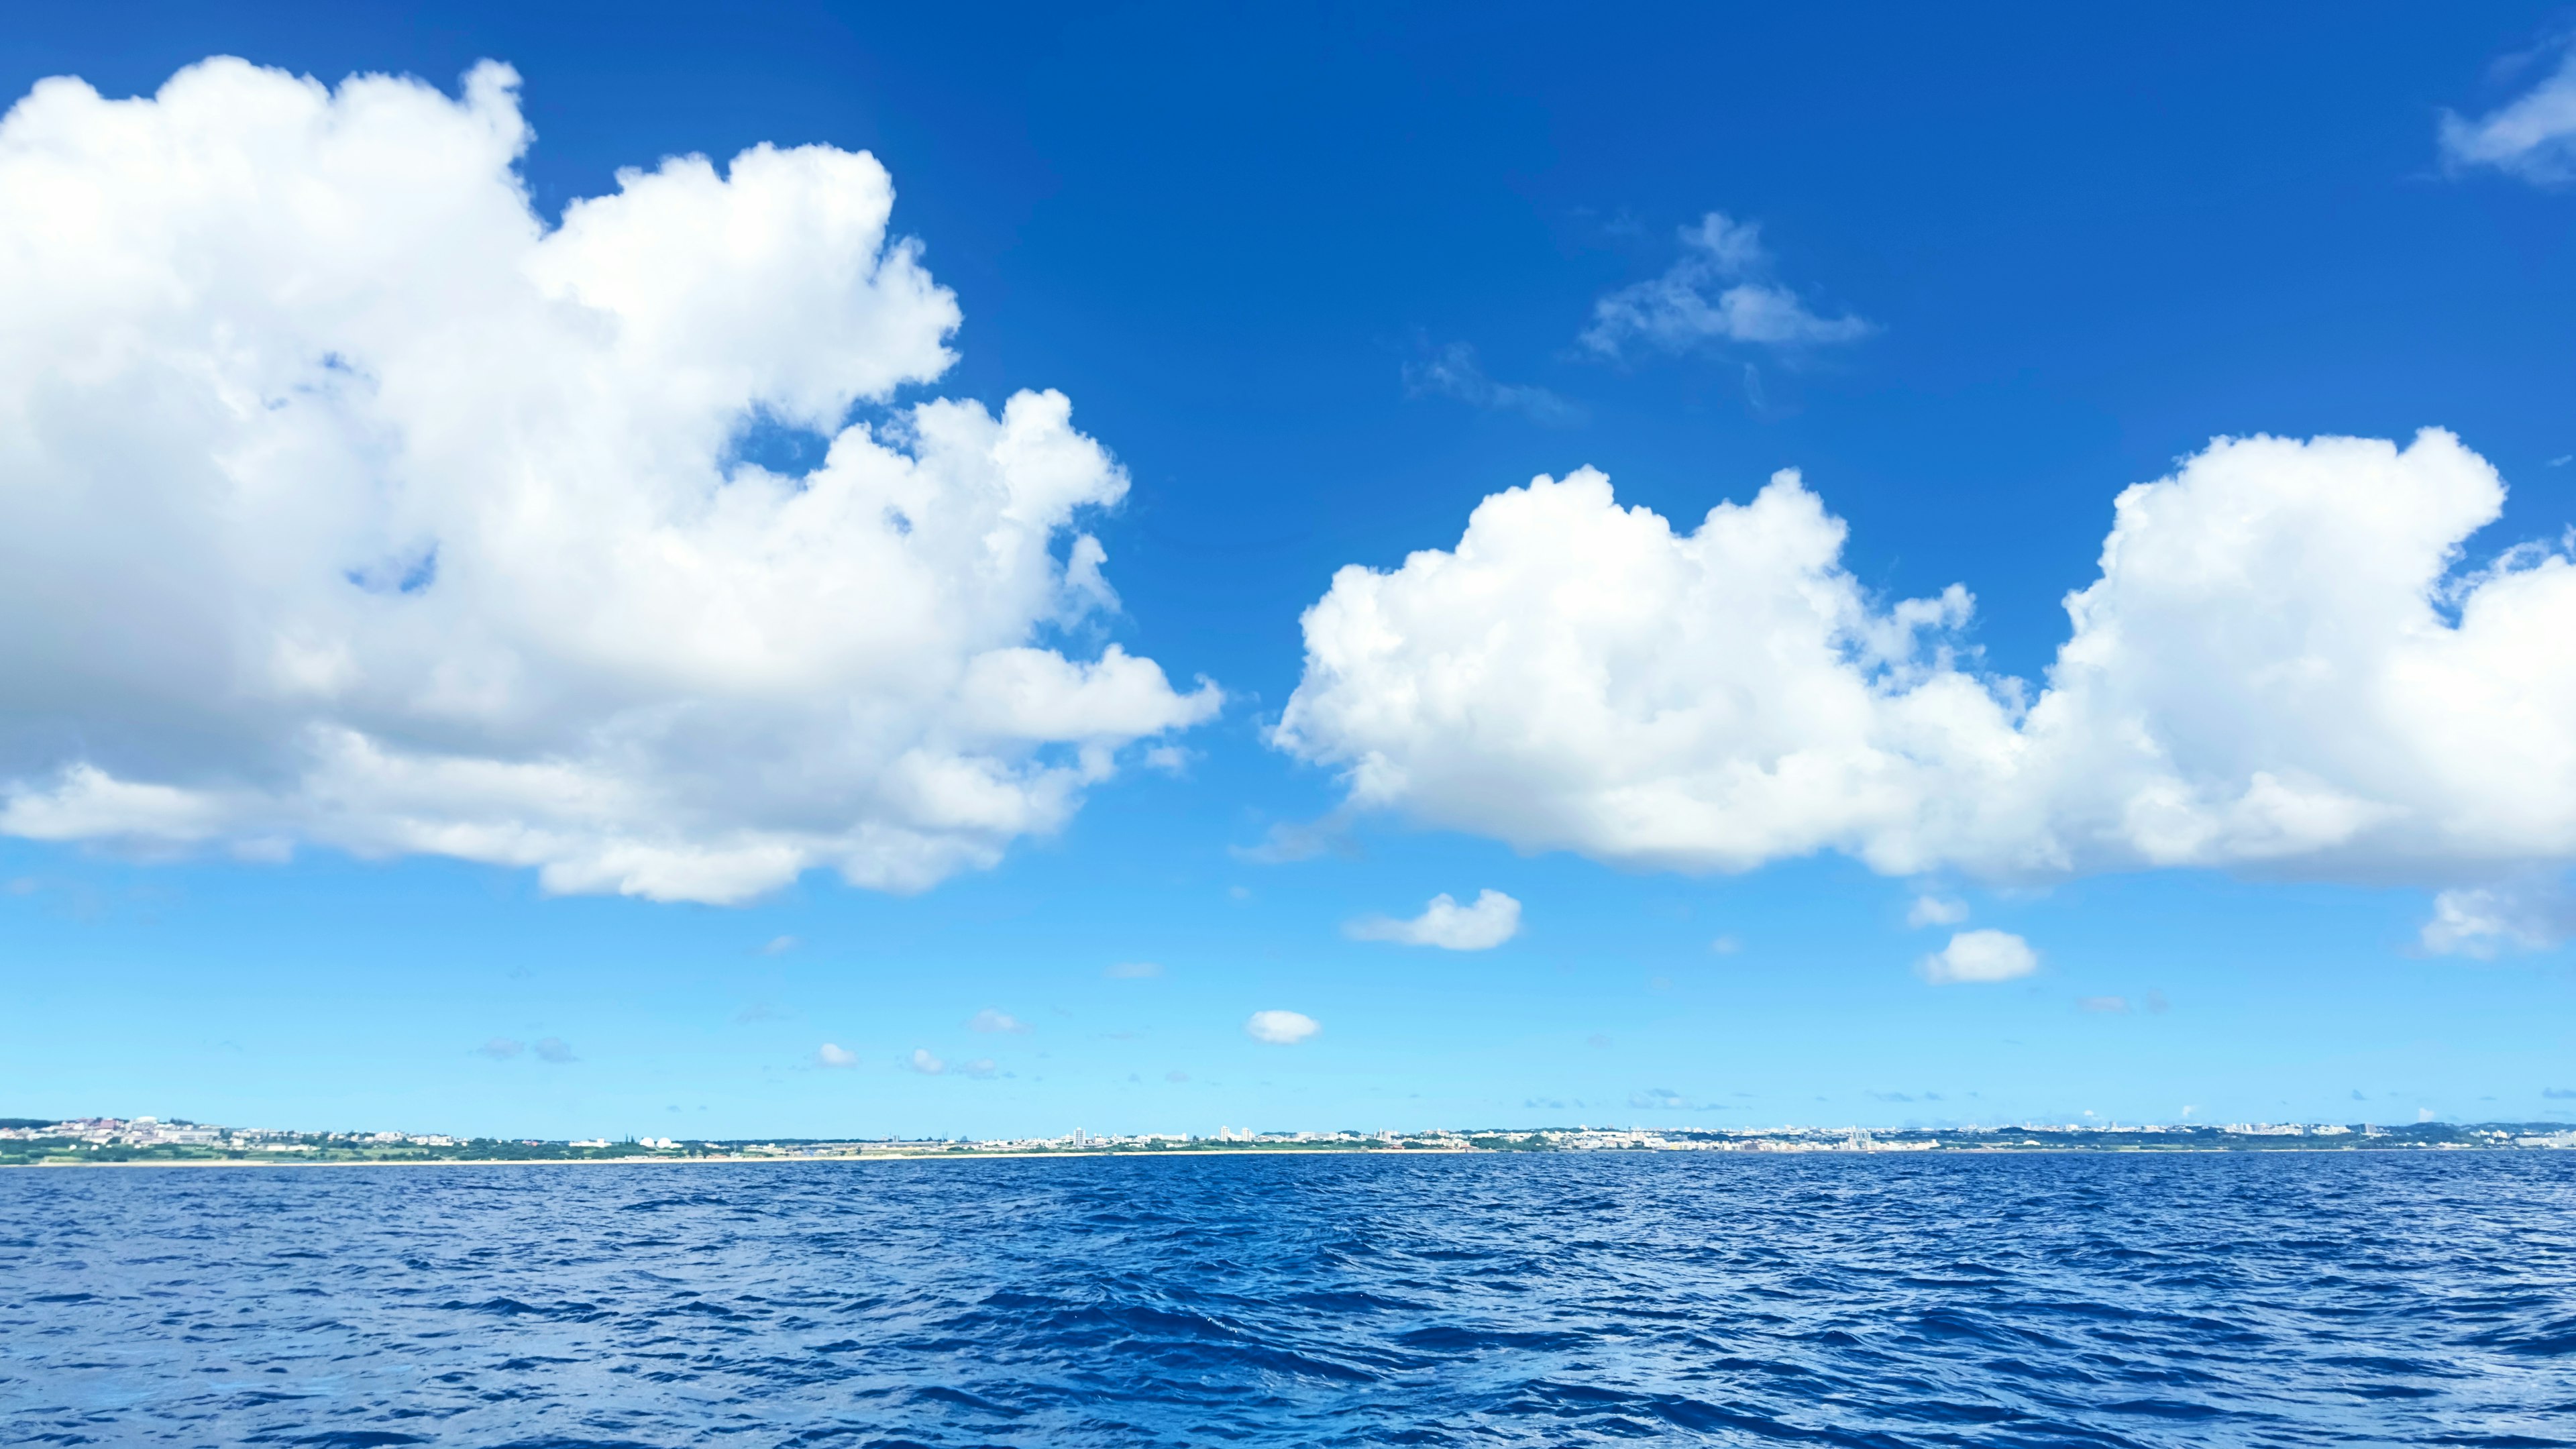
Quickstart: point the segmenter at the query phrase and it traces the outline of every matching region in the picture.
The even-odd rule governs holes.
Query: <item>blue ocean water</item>
[[[1634,1154],[928,1161],[777,1165],[5,1170],[0,1188],[0,1443],[598,1446],[1851,1444],[1858,1445],[2576,1444],[2576,1153],[1981,1157]]]

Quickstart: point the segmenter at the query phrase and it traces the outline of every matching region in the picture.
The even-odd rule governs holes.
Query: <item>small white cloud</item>
[[[1723,955],[1736,954],[1742,950],[1742,942],[1734,935],[1723,935],[1713,939],[1708,948],[1712,954]]]
[[[1106,968],[1103,975],[1111,979],[1131,980],[1156,978],[1164,975],[1164,969],[1159,963],[1145,962],[1126,962],[1114,964]]]
[[[2490,887],[2445,890],[2436,895],[2433,918],[2421,928],[2421,947],[2433,954],[2489,958],[2506,951],[2547,950],[2576,935],[2576,903],[2557,881],[2537,880]]]
[[[1543,387],[1497,383],[1484,373],[1472,345],[1458,341],[1433,351],[1428,357],[1406,364],[1402,372],[1408,395],[1418,396],[1434,394],[1453,398],[1475,407],[1497,411],[1519,411],[1538,423],[1557,425],[1580,423],[1584,416],[1582,409]]]
[[[1374,916],[1350,922],[1345,931],[1354,939],[1392,942],[1463,951],[1491,949],[1511,939],[1519,929],[1522,907],[1516,899],[1499,891],[1485,889],[1472,905],[1462,907],[1445,892],[1432,898],[1422,915],[1407,921]]]
[[[1674,353],[1719,340],[1789,347],[1849,342],[1871,334],[1873,325],[1855,316],[1826,317],[1811,311],[1795,292],[1770,278],[1770,258],[1760,243],[1758,224],[1736,223],[1722,213],[1710,212],[1695,226],[1681,229],[1682,254],[1662,276],[1620,289],[1599,299],[1581,341],[1598,353],[1615,356],[1626,342],[1637,339]]]
[[[963,1074],[976,1079],[989,1079],[996,1074],[996,1064],[991,1058],[970,1060],[958,1068]]]
[[[1906,918],[1908,927],[1919,928],[1930,925],[1954,925],[1965,921],[1969,915],[1969,909],[1965,901],[1926,894],[1916,897],[1909,910]]]
[[[760,954],[774,956],[783,954],[796,948],[799,944],[798,938],[792,935],[778,935],[759,948]]]
[[[534,1047],[535,1054],[545,1062],[556,1064],[568,1064],[578,1060],[568,1043],[558,1037],[548,1037],[538,1041]]]
[[[1956,933],[1942,951],[1924,958],[1919,967],[1927,980],[1935,984],[2002,982],[2029,975],[2037,969],[2039,956],[2022,937],[1998,930],[1984,929]]]
[[[939,1075],[946,1071],[948,1064],[925,1048],[916,1048],[910,1057],[907,1064],[912,1071],[925,1075]]]
[[[495,1060],[509,1060],[518,1057],[525,1049],[523,1043],[515,1039],[494,1037],[475,1050],[479,1054]]]
[[[1277,1044],[1294,1044],[1315,1035],[1320,1029],[1319,1023],[1310,1017],[1294,1011],[1278,1010],[1261,1010],[1252,1014],[1244,1024],[1244,1032],[1256,1041]]]
[[[815,1055],[816,1064],[820,1067],[842,1069],[854,1067],[858,1060],[857,1054],[827,1041],[819,1047]]]
[[[980,1033],[1026,1034],[1030,1029],[1027,1024],[1005,1013],[990,1009],[978,1011],[966,1024],[968,1029]]]
[[[2569,48],[2557,69],[2531,90],[2474,121],[2445,110],[2439,121],[2439,145],[2448,168],[2491,167],[2543,186],[2561,185],[2576,177],[2576,47]]]

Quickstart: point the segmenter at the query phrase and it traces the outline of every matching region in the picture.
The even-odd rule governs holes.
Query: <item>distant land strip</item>
[[[1219,1135],[1145,1134],[998,1139],[510,1139],[396,1132],[309,1132],[221,1127],[179,1119],[0,1118],[0,1166],[485,1165],[561,1163],[729,1163],[962,1158],[1316,1153],[1419,1154],[1580,1151],[1814,1153],[2244,1152],[2249,1151],[2511,1151],[2576,1149],[2576,1132],[2563,1123],[2507,1123],[2130,1125],[2034,1124],[1929,1129],[1782,1128],[1673,1129],[1594,1126],[1401,1132],[1220,1130]]]

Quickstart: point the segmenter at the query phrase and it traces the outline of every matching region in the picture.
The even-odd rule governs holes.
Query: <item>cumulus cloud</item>
[[[1471,905],[1461,906],[1447,893],[1434,896],[1421,915],[1406,921],[1378,916],[1353,921],[1344,928],[1353,939],[1431,946],[1458,951],[1488,950],[1510,940],[1520,928],[1521,905],[1514,897],[1486,888]]]
[[[1408,393],[1417,396],[1435,393],[1493,411],[1518,411],[1538,422],[1562,426],[1583,421],[1583,410],[1544,387],[1498,383],[1485,374],[1473,346],[1459,341],[1433,351],[1429,356],[1406,364],[1402,372]]]
[[[1945,949],[1922,959],[1919,970],[1932,984],[1994,983],[2031,975],[2038,968],[2039,956],[2020,936],[1998,930],[1980,929],[1954,934]]]
[[[1675,353],[1718,341],[1787,346],[1809,346],[1849,342],[1871,334],[1874,326],[1857,316],[1826,317],[1811,310],[1798,294],[1772,278],[1772,261],[1760,241],[1758,224],[1735,222],[1720,212],[1708,212],[1698,224],[1680,229],[1681,255],[1662,276],[1620,289],[1599,299],[1581,341],[1598,353],[1616,356],[1626,344],[1639,341]]]
[[[2485,958],[2504,952],[2546,950],[2576,935],[2576,900],[2571,900],[2563,885],[2553,880],[2523,880],[2493,886],[2448,889],[2436,894],[2432,918],[2420,931],[2422,947],[2430,953]]]
[[[1305,616],[1306,670],[1272,738],[1291,753],[1342,772],[1351,808],[1397,810],[1422,823],[1636,867],[1726,872],[1832,849],[1894,876],[1948,869],[2007,883],[2144,867],[2209,867],[2326,879],[2453,886],[2514,878],[2576,857],[2576,623],[2576,570],[2560,547],[2521,545],[2473,564],[2463,543],[2500,514],[2505,489],[2494,469],[2447,432],[2427,429],[2406,446],[2366,438],[2219,439],[2164,478],[2122,491],[2095,581],[2066,600],[2072,628],[2040,688],[1981,672],[1958,639],[1973,610],[1965,587],[1892,603],[1873,599],[1840,561],[1846,528],[1792,472],[1681,533],[1648,509],[1619,507],[1604,476],[1588,469],[1487,497],[1453,549],[1418,551],[1392,572],[1347,566]],[[2450,942],[2472,939],[2483,917],[2464,896]]]
[[[987,1058],[966,1061],[958,1067],[959,1071],[967,1076],[978,1079],[989,1079],[996,1074],[996,1064],[994,1060]]]
[[[2541,185],[2557,186],[2576,178],[2576,45],[2564,50],[2557,68],[2532,89],[2485,115],[2470,120],[2445,109],[2439,118],[2438,137],[2443,160],[2452,170],[2487,166]]]
[[[1968,919],[1969,909],[1964,901],[1927,894],[1916,898],[1910,907],[1906,919],[1908,927],[1919,928],[1929,925],[1956,925]]]
[[[916,1048],[905,1063],[911,1071],[925,1075],[941,1075],[947,1070],[947,1064],[940,1058],[925,1048]]]
[[[990,1009],[985,1009],[977,1012],[966,1024],[969,1030],[981,1033],[995,1033],[1026,1034],[1030,1029],[1027,1024],[1005,1013]]]
[[[855,1067],[858,1061],[857,1054],[827,1041],[819,1047],[815,1055],[816,1064],[824,1068],[843,1069]]]
[[[535,1043],[533,1049],[539,1059],[552,1064],[569,1064],[578,1060],[569,1044],[560,1038],[548,1036]]]
[[[1279,1010],[1261,1010],[1252,1014],[1244,1024],[1244,1032],[1256,1041],[1275,1044],[1294,1044],[1315,1035],[1321,1026],[1312,1018],[1293,1011]]]
[[[543,222],[514,169],[530,139],[509,68],[478,65],[454,99],[411,79],[357,76],[336,89],[231,59],[183,69],[154,96],[112,102],[73,78],[41,81],[0,123],[0,535],[0,681],[0,834],[166,848],[316,841],[372,856],[424,852],[538,870],[546,889],[720,902],[748,898],[823,866],[862,886],[908,891],[995,861],[1015,838],[1057,830],[1125,757],[1219,708],[1213,686],[1177,692],[1156,664],[1111,645],[1086,658],[1041,643],[1116,606],[1084,516],[1120,502],[1128,480],[1055,392],[1020,392],[995,413],[972,401],[891,399],[946,370],[959,307],[890,227],[893,186],[872,156],[816,146],[669,159]],[[811,436],[821,464],[791,479],[744,460],[741,441],[767,431]]]

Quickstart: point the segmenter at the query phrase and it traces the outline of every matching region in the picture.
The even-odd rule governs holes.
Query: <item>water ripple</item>
[[[1243,1157],[704,1166],[6,1171],[0,1183],[0,1443],[547,1446],[1184,1446],[1697,1444],[1899,1446],[2576,1445],[2576,1154],[1764,1158],[1590,1154],[1422,1159]]]

